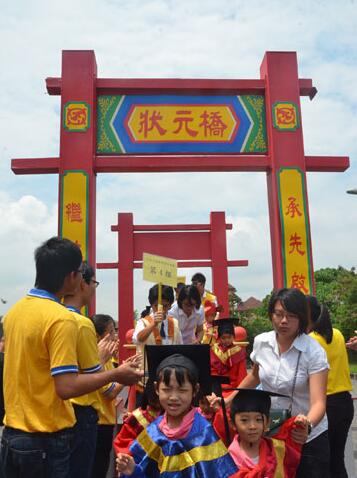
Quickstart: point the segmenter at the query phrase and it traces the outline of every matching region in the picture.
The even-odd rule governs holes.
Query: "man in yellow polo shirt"
[[[53,237],[42,244],[35,252],[36,274],[35,287],[9,310],[4,319],[4,330],[6,345],[4,372],[5,426],[1,446],[2,463],[6,477],[36,478],[40,477],[65,478],[69,476],[70,453],[75,419],[73,408],[68,399],[97,389],[112,381],[128,384],[136,383],[143,373],[137,372],[137,366],[135,362],[122,365],[113,371],[88,374],[78,374],[77,348],[78,334],[78,326],[72,312],[68,311],[60,302],[63,296],[73,292],[79,285],[82,276],[79,270],[82,260],[80,249],[70,240]]]
[[[97,390],[87,394],[71,399],[77,421],[74,430],[75,434],[71,452],[70,469],[70,477],[77,478],[90,478],[95,457],[97,437],[97,429],[98,415],[101,411],[101,392],[108,396],[116,384],[110,383],[101,390]],[[95,293],[96,287],[100,284],[95,279],[95,271],[85,260],[81,267],[82,279],[76,291],[64,297],[64,303],[67,309],[73,312],[74,317],[77,321],[79,330],[77,345],[77,353],[79,373],[87,374],[91,374],[102,370],[98,350],[97,340],[95,328],[93,322],[88,318],[81,314],[81,309],[89,305]]]

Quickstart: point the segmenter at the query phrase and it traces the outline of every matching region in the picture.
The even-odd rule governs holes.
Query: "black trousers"
[[[73,405],[77,421],[74,427],[74,442],[71,453],[70,464],[70,478],[90,478],[95,455],[97,436],[97,429],[98,415],[96,410],[90,406],[85,406]]]
[[[303,445],[300,464],[297,471],[296,478],[329,478],[329,447],[328,432],[326,431],[321,434],[309,442]]]
[[[113,437],[114,425],[98,425],[97,434],[97,443],[95,455],[94,464],[92,470],[92,478],[105,478],[109,467],[110,454],[112,449]]]
[[[330,476],[334,478],[347,478],[348,476],[345,466],[344,459],[344,451],[349,429],[353,419],[354,411],[353,401],[350,392],[342,392],[329,395],[327,397],[326,411],[328,419],[328,434],[331,453],[330,460]]]

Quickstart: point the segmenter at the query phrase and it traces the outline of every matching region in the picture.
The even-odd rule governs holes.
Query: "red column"
[[[86,221],[86,232],[87,240],[81,245],[84,258],[95,268],[96,260],[96,177],[93,171],[93,166],[96,150],[96,87],[97,67],[94,51],[62,51],[61,105],[61,119],[59,181],[59,225],[63,219],[63,177],[70,172],[81,171],[88,178],[87,183],[86,200],[87,214],[81,218]],[[73,119],[68,122],[68,108],[77,104],[81,110],[79,116],[74,110]],[[93,301],[88,314],[95,313],[95,301]],[[83,116],[87,115],[87,120],[81,128]]]
[[[311,271],[313,276],[308,206],[306,190],[306,173],[301,118],[300,97],[298,71],[296,52],[266,52],[260,70],[261,79],[265,79],[266,87],[266,109],[268,142],[271,161],[271,171],[267,173],[267,178],[272,256],[274,288],[278,288],[290,285],[284,275],[283,237],[280,216],[281,211],[279,200],[278,170],[283,167],[287,168],[291,167],[300,169],[303,175],[304,193],[306,208],[305,218],[307,230],[308,241],[306,253],[309,255]],[[298,126],[289,130],[277,128],[273,121],[274,105],[279,102],[296,105]]]
[[[223,317],[229,315],[228,284],[228,269],[227,258],[226,235],[226,231],[225,212],[210,212],[211,235],[210,233],[211,243],[212,278],[214,292],[217,297],[218,303],[224,307]]]
[[[120,357],[124,358],[126,353],[123,347],[125,343],[125,335],[128,329],[133,328],[134,310],[133,281],[134,257],[134,236],[133,215],[130,213],[119,213],[118,216],[118,260],[119,264],[118,269],[118,311],[120,350]]]

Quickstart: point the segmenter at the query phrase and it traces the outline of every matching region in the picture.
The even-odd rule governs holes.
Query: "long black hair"
[[[316,297],[307,295],[309,296],[306,296],[308,305],[308,309],[312,326],[312,330],[322,336],[325,340],[327,344],[331,343],[333,335],[333,330],[329,312],[327,308],[324,304],[319,303]]]

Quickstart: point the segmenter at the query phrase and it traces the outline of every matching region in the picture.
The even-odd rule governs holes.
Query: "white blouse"
[[[178,320],[179,327],[182,335],[183,344],[194,344],[196,341],[196,337],[195,335],[197,326],[203,326],[204,320],[204,310],[202,306],[198,309],[194,308],[191,315],[188,317],[183,310],[179,308],[179,307],[176,301],[170,310],[169,309],[168,315],[174,317]]]
[[[275,331],[270,331],[259,335],[255,337],[251,359],[254,363],[259,365],[259,377],[263,391],[264,390],[270,391],[287,395],[291,397],[292,393],[294,377],[300,350],[301,354],[297,372],[295,387],[292,399],[290,398],[272,397],[272,409],[281,408],[288,408],[292,405],[292,415],[295,416],[299,414],[307,415],[310,408],[309,389],[309,376],[316,373],[329,369],[327,358],[324,349],[313,339],[309,336],[305,334],[298,336],[287,351],[281,354],[279,352]],[[328,425],[326,413],[322,420],[313,428],[311,433],[308,438],[307,443],[328,429]]]

